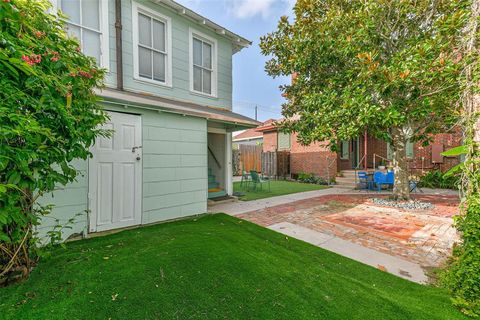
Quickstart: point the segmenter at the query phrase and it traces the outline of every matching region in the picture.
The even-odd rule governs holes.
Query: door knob
[[[138,156],[136,158],[137,161],[141,160],[141,158],[142,157]]]

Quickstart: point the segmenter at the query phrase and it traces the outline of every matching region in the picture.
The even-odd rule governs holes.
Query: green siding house
[[[96,58],[99,65],[107,69],[106,88],[97,92],[111,119],[104,126],[115,131],[111,139],[99,138],[92,148],[93,157],[88,161],[76,161],[75,165],[82,173],[75,182],[44,196],[39,202],[56,205],[52,214],[44,219],[37,232],[44,234],[57,225],[64,225],[71,219],[70,228],[63,229],[64,236],[79,235],[86,236],[90,233],[157,222],[207,212],[207,198],[219,197],[232,193],[231,150],[231,132],[258,126],[256,121],[232,112],[232,56],[252,43],[245,39],[171,0],[144,1],[124,0],[52,0],[54,13],[59,9],[68,16],[68,32],[79,39],[83,53]]]

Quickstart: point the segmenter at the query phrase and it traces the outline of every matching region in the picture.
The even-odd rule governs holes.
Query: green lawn
[[[192,220],[185,220],[125,231],[108,236],[70,243],[67,250],[59,248],[50,259],[42,261],[33,272],[29,280],[21,284],[0,289],[0,319],[264,319],[417,319],[464,319],[451,305],[445,291],[436,288],[418,285],[305,243],[226,215],[218,214],[205,216]]]
[[[234,182],[233,185],[234,192],[240,192],[246,195],[239,198],[242,200],[247,201],[289,194],[308,191],[317,190],[321,189],[328,188],[328,186],[321,185],[278,180],[280,181],[271,180],[271,191],[268,190],[268,184],[263,184],[261,191],[257,186],[257,190],[253,190],[253,186],[251,183],[249,187],[250,191],[240,186],[240,182]]]

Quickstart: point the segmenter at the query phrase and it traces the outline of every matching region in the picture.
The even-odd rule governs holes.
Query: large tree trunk
[[[393,163],[395,178],[393,192],[393,198],[399,200],[409,200],[410,196],[409,179],[408,164],[406,156],[406,147],[408,139],[405,131],[399,128],[392,130]]]

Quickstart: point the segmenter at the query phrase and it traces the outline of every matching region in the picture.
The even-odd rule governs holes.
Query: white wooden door
[[[93,157],[89,162],[89,190],[90,232],[101,231],[141,224],[141,185],[142,181],[141,124],[141,117],[137,115],[109,112],[110,119],[103,127],[115,131],[110,138],[99,137],[92,149]]]

